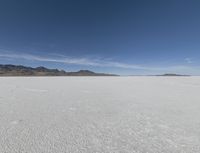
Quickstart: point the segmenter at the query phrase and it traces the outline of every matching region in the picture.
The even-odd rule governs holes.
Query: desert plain
[[[165,77],[135,76],[133,77],[0,77],[0,153],[200,153],[200,77]]]

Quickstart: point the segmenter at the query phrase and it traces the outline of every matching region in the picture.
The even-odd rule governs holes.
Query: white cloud
[[[0,54],[0,57],[3,58],[20,59],[36,61],[47,62],[54,62],[68,64],[81,65],[90,66],[107,67],[125,68],[130,69],[146,69],[143,67],[138,65],[134,65],[117,62],[112,61],[103,59],[99,59],[81,58],[75,58],[62,56],[51,58],[53,57],[45,57],[27,54],[9,54],[5,53],[7,54]]]
[[[34,61],[47,62],[51,62],[67,64],[76,65],[89,66],[100,67],[104,67],[117,68],[126,69],[141,70],[141,71],[153,74],[159,73],[157,74],[164,73],[178,73],[189,74],[193,74],[195,75],[200,74],[200,69],[199,67],[195,67],[182,65],[166,66],[167,67],[162,66],[158,67],[146,66],[131,64],[124,63],[122,62],[118,62],[111,59],[99,59],[87,58],[81,57],[83,58],[77,58],[67,57],[63,55],[61,56],[53,56],[55,57],[49,56],[40,56],[28,54],[22,54],[4,53],[0,53],[0,58],[15,59],[29,60]],[[191,63],[192,62],[190,58],[186,58],[187,63]]]
[[[193,63],[192,59],[190,58],[185,58],[185,61],[189,64]]]

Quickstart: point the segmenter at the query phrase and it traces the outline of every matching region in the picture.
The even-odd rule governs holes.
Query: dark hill
[[[171,73],[167,73],[162,75],[156,75],[159,76],[190,76],[188,75],[184,75]]]
[[[67,72],[63,70],[54,69],[50,69],[43,67],[37,67],[35,68],[29,67],[18,65],[1,65],[0,63],[0,76],[115,76],[117,75],[102,73],[97,73],[87,70],[82,70],[75,72]]]

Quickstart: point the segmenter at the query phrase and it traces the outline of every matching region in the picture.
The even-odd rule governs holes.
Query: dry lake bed
[[[200,153],[200,77],[0,77],[0,153]]]

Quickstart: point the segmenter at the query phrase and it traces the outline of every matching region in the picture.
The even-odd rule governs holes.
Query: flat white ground
[[[200,77],[6,77],[0,77],[0,153],[100,153],[200,153]]]

